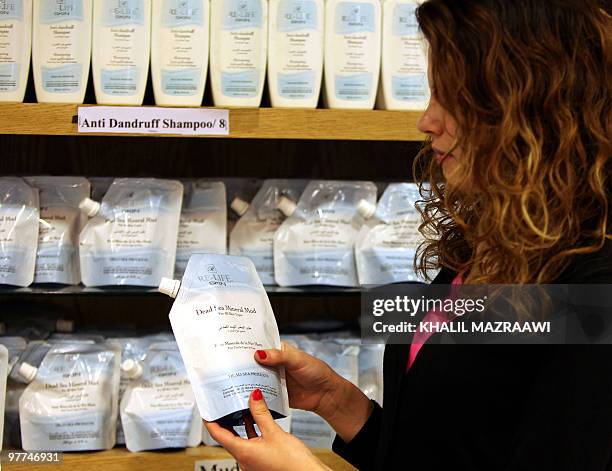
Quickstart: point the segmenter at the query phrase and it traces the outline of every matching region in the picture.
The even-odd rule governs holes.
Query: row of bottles
[[[416,0],[382,0],[361,0],[199,0],[0,0],[0,101],[23,102],[29,69],[31,49],[36,96],[39,102],[82,103],[91,65],[97,104],[140,105],[143,100],[150,64],[155,101],[161,106],[201,106],[209,65],[213,100],[216,106],[256,107],[260,105],[267,71],[271,105],[275,107],[316,108],[322,86],[325,107],[371,109],[376,104],[383,109],[423,109],[429,100],[426,53],[419,35],[415,16]]]

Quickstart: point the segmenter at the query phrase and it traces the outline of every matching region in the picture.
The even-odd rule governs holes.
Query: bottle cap
[[[136,379],[142,376],[143,370],[142,365],[138,362],[132,359],[126,359],[121,365],[121,369],[126,375],[130,379]]]
[[[287,217],[290,217],[295,211],[297,207],[297,204],[286,196],[282,196],[279,200],[276,207],[279,210]]]
[[[57,332],[66,333],[70,333],[74,332],[74,321],[66,319],[57,319],[56,324],[56,330]]]
[[[158,291],[171,297],[176,298],[181,284],[181,280],[175,280],[168,278],[162,277],[158,290]]]
[[[23,362],[20,366],[18,372],[21,377],[26,381],[29,383],[33,381],[37,373],[38,369],[32,365],[28,364],[30,363]]]
[[[373,216],[376,210],[376,205],[371,203],[365,199],[361,199],[363,200],[360,200],[357,206],[357,210],[360,215],[365,219],[368,219]]]
[[[101,204],[89,198],[85,198],[79,205],[79,208],[86,213],[88,217],[93,217],[99,212]]]
[[[230,204],[231,209],[239,216],[241,216],[245,214],[249,207],[249,203],[248,203],[240,198],[239,197],[235,197]]]

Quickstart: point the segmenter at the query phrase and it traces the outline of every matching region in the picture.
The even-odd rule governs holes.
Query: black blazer
[[[612,470],[612,345],[447,345],[435,344],[436,333],[423,347],[407,374],[408,345],[390,345],[386,347],[384,363],[384,409],[375,403],[371,417],[353,440],[346,445],[338,436],[334,443],[334,451],[361,470],[520,471],[597,471]],[[599,253],[577,257],[556,281],[560,283],[612,284],[612,244],[608,242]],[[433,282],[449,284],[456,274],[444,270]]]

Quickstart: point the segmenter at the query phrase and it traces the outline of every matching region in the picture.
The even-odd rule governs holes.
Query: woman
[[[418,267],[423,273],[434,265],[442,270],[433,283],[612,283],[612,245],[608,220],[611,179],[611,17],[592,0],[429,0],[417,9],[418,22],[429,45],[432,99],[418,126],[429,138],[428,149],[419,158],[423,181],[433,182],[434,196],[425,200],[423,232],[429,239],[419,252]],[[285,366],[291,406],[319,413],[337,432],[334,450],[361,469],[544,470],[603,470],[612,465],[612,349],[608,346],[504,346],[436,345],[436,335],[423,345],[386,347],[384,409],[372,402],[354,386],[334,373],[326,364],[290,347],[256,352],[255,359],[265,366]],[[298,439],[281,431],[272,419],[258,389],[251,396],[250,407],[262,435],[254,440],[241,439],[214,423],[206,424],[212,436],[236,457],[244,470],[313,470],[325,468]]]

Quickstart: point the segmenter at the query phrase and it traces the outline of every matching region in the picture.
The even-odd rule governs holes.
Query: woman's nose
[[[438,136],[442,134],[444,129],[443,122],[443,118],[438,107],[431,101],[427,108],[418,120],[417,125],[418,130],[424,134]]]

